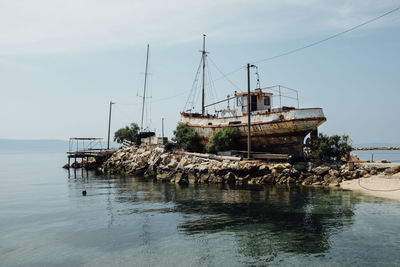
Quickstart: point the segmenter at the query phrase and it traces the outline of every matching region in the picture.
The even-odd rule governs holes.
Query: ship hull
[[[261,113],[255,114],[251,116],[251,146],[253,151],[264,152],[289,154],[295,157],[303,157],[304,138],[310,133],[318,128],[326,119],[321,108],[313,108],[311,109],[295,109],[277,112]],[[247,135],[248,131],[247,116],[243,116],[223,118],[195,116],[187,113],[182,113],[180,123],[185,124],[194,129],[200,138],[200,142],[203,147],[206,145],[210,137],[215,130],[225,127],[232,127],[237,130],[239,136],[237,141],[231,149],[247,150]]]

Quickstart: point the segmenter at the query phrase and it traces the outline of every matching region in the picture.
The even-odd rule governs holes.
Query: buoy
[[[87,191],[85,190],[83,190],[82,193],[83,196],[86,196],[87,195]]]

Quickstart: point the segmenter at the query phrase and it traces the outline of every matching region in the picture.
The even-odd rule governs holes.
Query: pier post
[[[250,159],[251,157],[251,105],[250,86],[250,64],[247,64],[248,88],[247,102],[248,128],[247,146],[248,154],[247,158]]]

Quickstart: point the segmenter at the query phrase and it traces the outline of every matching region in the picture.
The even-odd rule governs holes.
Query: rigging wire
[[[400,6],[387,12],[348,29],[344,31],[335,34],[328,37],[312,43],[295,49],[290,50],[286,52],[257,61],[252,62],[251,64],[255,64],[275,59],[289,55],[300,51],[317,45],[337,37],[357,29],[376,21],[384,17],[400,10]],[[190,99],[193,98],[193,93],[195,86],[198,81],[198,77],[201,66],[201,60],[196,74],[195,79],[190,90],[187,90],[172,96],[170,96],[163,98],[156,99],[152,102],[158,102],[165,101],[186,94],[190,91],[189,96],[185,105],[185,111],[190,101]],[[216,68],[221,75],[222,76],[211,81],[215,82],[224,78],[226,79],[233,85],[242,92],[242,90],[230,80],[227,77],[241,70],[246,69],[246,65],[244,65],[227,73],[223,73],[210,58],[210,60]],[[124,104],[127,105],[136,105],[134,104]]]
[[[186,110],[191,102],[190,102],[192,99],[192,106],[194,105],[194,101],[195,95],[197,90],[195,88],[198,82],[199,75],[202,62],[203,59],[201,57],[201,59],[196,72],[194,82],[193,80],[192,86],[190,90],[190,92],[184,107],[184,110]]]
[[[252,64],[255,64],[275,59],[281,57],[289,55],[297,52],[317,45],[337,37],[357,29],[375,21],[379,19],[397,11],[400,10],[400,6],[396,8],[391,10],[379,16],[373,18],[362,23],[352,27],[348,29],[330,36],[326,38],[320,40],[304,46],[291,50],[288,51],[278,55],[263,59],[258,61],[252,62]]]
[[[335,38],[352,31],[362,27],[366,25],[376,21],[384,17],[400,10],[400,6],[398,7],[393,9],[380,15],[348,29],[330,36],[328,37],[312,43],[295,49],[290,50],[286,52],[273,56],[260,60],[252,62],[251,64],[257,64],[263,62],[269,61],[275,59],[289,55],[300,51],[320,44],[327,41]],[[219,80],[237,72],[241,70],[247,66],[243,66],[227,73],[220,77],[214,80],[215,81]]]
[[[213,82],[210,68],[207,68],[208,77],[210,86],[208,87],[210,88],[209,93],[206,100],[210,101],[208,103],[215,102],[217,98],[217,95],[214,83]],[[206,59],[206,63],[207,63],[208,57]],[[207,65],[209,64],[205,64]]]
[[[212,58],[208,56],[208,57],[210,61],[222,76],[232,85],[237,89],[242,92],[243,92],[239,86],[238,86],[231,80],[227,77],[227,74],[224,74],[212,59]],[[215,82],[217,80],[211,80],[211,82]]]

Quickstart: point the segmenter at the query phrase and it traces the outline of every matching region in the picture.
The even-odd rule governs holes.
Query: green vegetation
[[[173,141],[177,142],[178,147],[182,148],[187,151],[199,151],[199,139],[198,135],[194,129],[190,127],[186,124],[179,124],[173,133],[174,135]]]
[[[127,140],[133,142],[138,143],[139,133],[140,128],[139,127],[136,123],[131,123],[130,126],[127,126],[123,128],[121,128],[114,133],[114,141],[115,141],[122,144],[123,140]]]
[[[340,161],[342,157],[343,157],[352,150],[351,143],[349,136],[345,135],[341,136],[337,135],[330,136],[320,133],[318,137],[314,140],[307,139],[306,144],[306,148],[307,146],[310,150],[312,158],[318,161]]]
[[[235,142],[238,136],[237,132],[234,128],[230,127],[224,127],[213,132],[206,147],[207,152],[215,153],[219,151],[223,151],[227,150],[232,149],[232,146]]]

